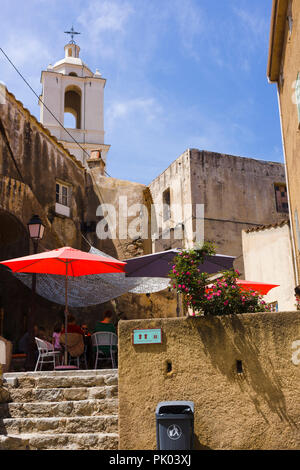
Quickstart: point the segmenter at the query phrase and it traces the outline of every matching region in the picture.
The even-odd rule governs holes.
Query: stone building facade
[[[300,208],[300,196],[299,192],[300,170],[299,154],[300,148],[300,137],[299,133],[300,121],[300,53],[299,49],[300,33],[300,3],[296,0],[273,0],[270,34],[269,55],[267,74],[269,82],[276,84],[277,89],[284,155],[286,167],[291,227],[293,254],[296,276],[296,283],[299,284],[300,266],[300,230],[299,226]]]
[[[241,232],[251,227],[279,222],[287,216],[288,210],[286,194],[284,165],[274,162],[270,162],[194,149],[188,149],[149,185],[153,201],[157,208],[156,218],[161,222],[162,228],[157,239],[153,239],[153,247],[155,251],[178,247],[191,248],[195,241],[193,234],[197,232],[196,208],[203,206],[203,214],[204,218],[203,231],[204,239],[214,242],[219,253],[236,256],[235,267],[243,273],[242,239]],[[184,228],[182,239],[176,239],[176,230]],[[167,239],[168,232],[170,228],[171,239]],[[179,203],[181,210],[176,210]]]

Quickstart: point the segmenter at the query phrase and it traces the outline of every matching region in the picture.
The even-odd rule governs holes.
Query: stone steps
[[[77,375],[68,375],[55,372],[51,374],[48,372],[41,376],[41,372],[36,374],[40,374],[36,376],[29,375],[33,373],[22,374],[19,377],[14,374],[3,374],[8,387],[8,389],[17,387],[20,388],[44,388],[67,388],[96,387],[116,385],[117,383],[117,378],[116,374],[107,373],[102,375],[98,374],[91,375],[85,374],[79,375],[77,370]]]
[[[37,449],[41,450],[68,449],[78,450],[89,449],[118,449],[118,401],[117,370],[101,370],[89,371],[56,371],[13,373],[4,374],[4,385],[9,393],[10,401],[0,404],[0,449]]]
[[[73,401],[95,399],[113,398],[117,396],[118,392],[118,385],[111,385],[113,386],[91,387],[80,387],[58,388],[16,388],[8,388],[10,393],[11,400],[14,402],[23,402],[47,401],[51,402],[64,401]]]
[[[58,434],[70,433],[74,434],[79,433],[117,433],[118,429],[118,415],[104,415],[102,416],[85,416],[67,417],[61,418],[57,417],[29,418],[6,418],[0,421],[0,433],[6,433],[10,435],[14,435],[30,433],[60,433]]]
[[[0,450],[61,450],[114,450],[118,449],[118,434],[114,433],[78,433],[74,434],[70,433],[62,434],[40,434],[31,433],[29,434],[24,434],[20,436],[16,435],[5,436],[2,442],[0,440]]]
[[[3,435],[0,435],[0,450],[28,450],[29,448],[29,444],[28,440],[23,439],[19,437]]]
[[[51,402],[42,402],[16,403],[12,402],[5,404],[0,404],[0,418],[7,418],[11,417],[14,418],[21,417],[19,418],[32,417],[47,417],[82,416],[89,416],[105,414],[114,414],[115,411],[118,405],[118,401],[115,399],[105,399],[103,400],[83,400],[73,401]]]

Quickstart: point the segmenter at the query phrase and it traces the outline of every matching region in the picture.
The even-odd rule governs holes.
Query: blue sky
[[[265,160],[283,162],[276,87],[268,83],[266,74],[271,8],[272,0],[122,0],[1,0],[1,45],[30,83],[37,93],[41,92],[40,71],[64,56],[64,46],[69,40],[63,32],[73,26],[82,33],[77,41],[81,48],[81,58],[94,71],[98,68],[107,81],[105,89],[105,143],[110,144],[107,170],[111,176],[148,184],[188,148],[196,148]],[[0,80],[39,119],[37,100],[5,59],[0,56]]]

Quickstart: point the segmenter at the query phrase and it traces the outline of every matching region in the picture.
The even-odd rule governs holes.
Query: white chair
[[[37,362],[35,367],[35,371],[37,371],[39,365],[40,365],[40,369],[38,370],[42,370],[43,363],[44,364],[52,364],[53,362],[53,369],[55,368],[56,362],[56,358],[58,358],[59,360],[60,353],[61,355],[60,351],[54,351],[53,346],[52,344],[46,341],[39,338],[35,337],[35,339],[39,354]]]
[[[97,367],[98,361],[108,360],[108,358],[99,347],[103,346],[109,346],[110,359],[112,364],[112,368],[116,368],[115,354],[117,354],[117,350],[118,338],[116,334],[111,332],[97,332],[92,335],[92,344],[96,349],[95,370]]]

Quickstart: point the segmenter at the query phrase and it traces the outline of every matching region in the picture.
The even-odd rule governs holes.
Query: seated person
[[[29,343],[29,333],[30,332],[26,331],[19,341],[18,346],[18,348],[19,352],[27,354],[28,353]],[[34,333],[34,337],[39,337],[37,338],[44,339],[40,337],[42,336],[40,333],[41,328],[36,325],[34,325],[33,330],[34,328],[33,335]],[[37,352],[36,344],[34,341],[34,346]]]
[[[79,327],[76,323],[75,317],[71,314],[68,314],[67,319],[67,333],[78,333],[84,336],[84,333],[80,326]],[[63,335],[65,332],[65,325],[64,325],[61,332]]]
[[[94,333],[97,332],[111,332],[116,334],[116,329],[113,323],[112,322],[113,313],[109,310],[108,310],[104,312],[104,316],[102,321],[97,321],[94,331]],[[99,346],[99,349],[103,352],[105,356],[109,357],[110,355],[110,346]],[[114,346],[112,348],[115,352],[117,348],[118,347]]]
[[[53,347],[55,351],[61,351],[62,349],[59,340],[62,328],[62,326],[60,323],[56,323],[58,324],[55,324],[52,337],[52,341]]]
[[[73,357],[77,357],[83,354],[84,350],[84,333],[80,327],[76,323],[75,317],[68,313],[67,320],[67,339],[65,333],[65,327],[63,326],[59,339],[61,345],[65,346],[67,340],[67,348],[69,354]]]
[[[92,368],[93,354],[92,342],[91,337],[91,333],[89,332],[87,324],[82,324],[81,327],[84,333],[84,341],[86,357],[88,368]]]
[[[84,333],[85,338],[86,337],[90,337],[91,335],[91,333],[89,333],[87,324],[83,324],[82,323],[81,328]]]

